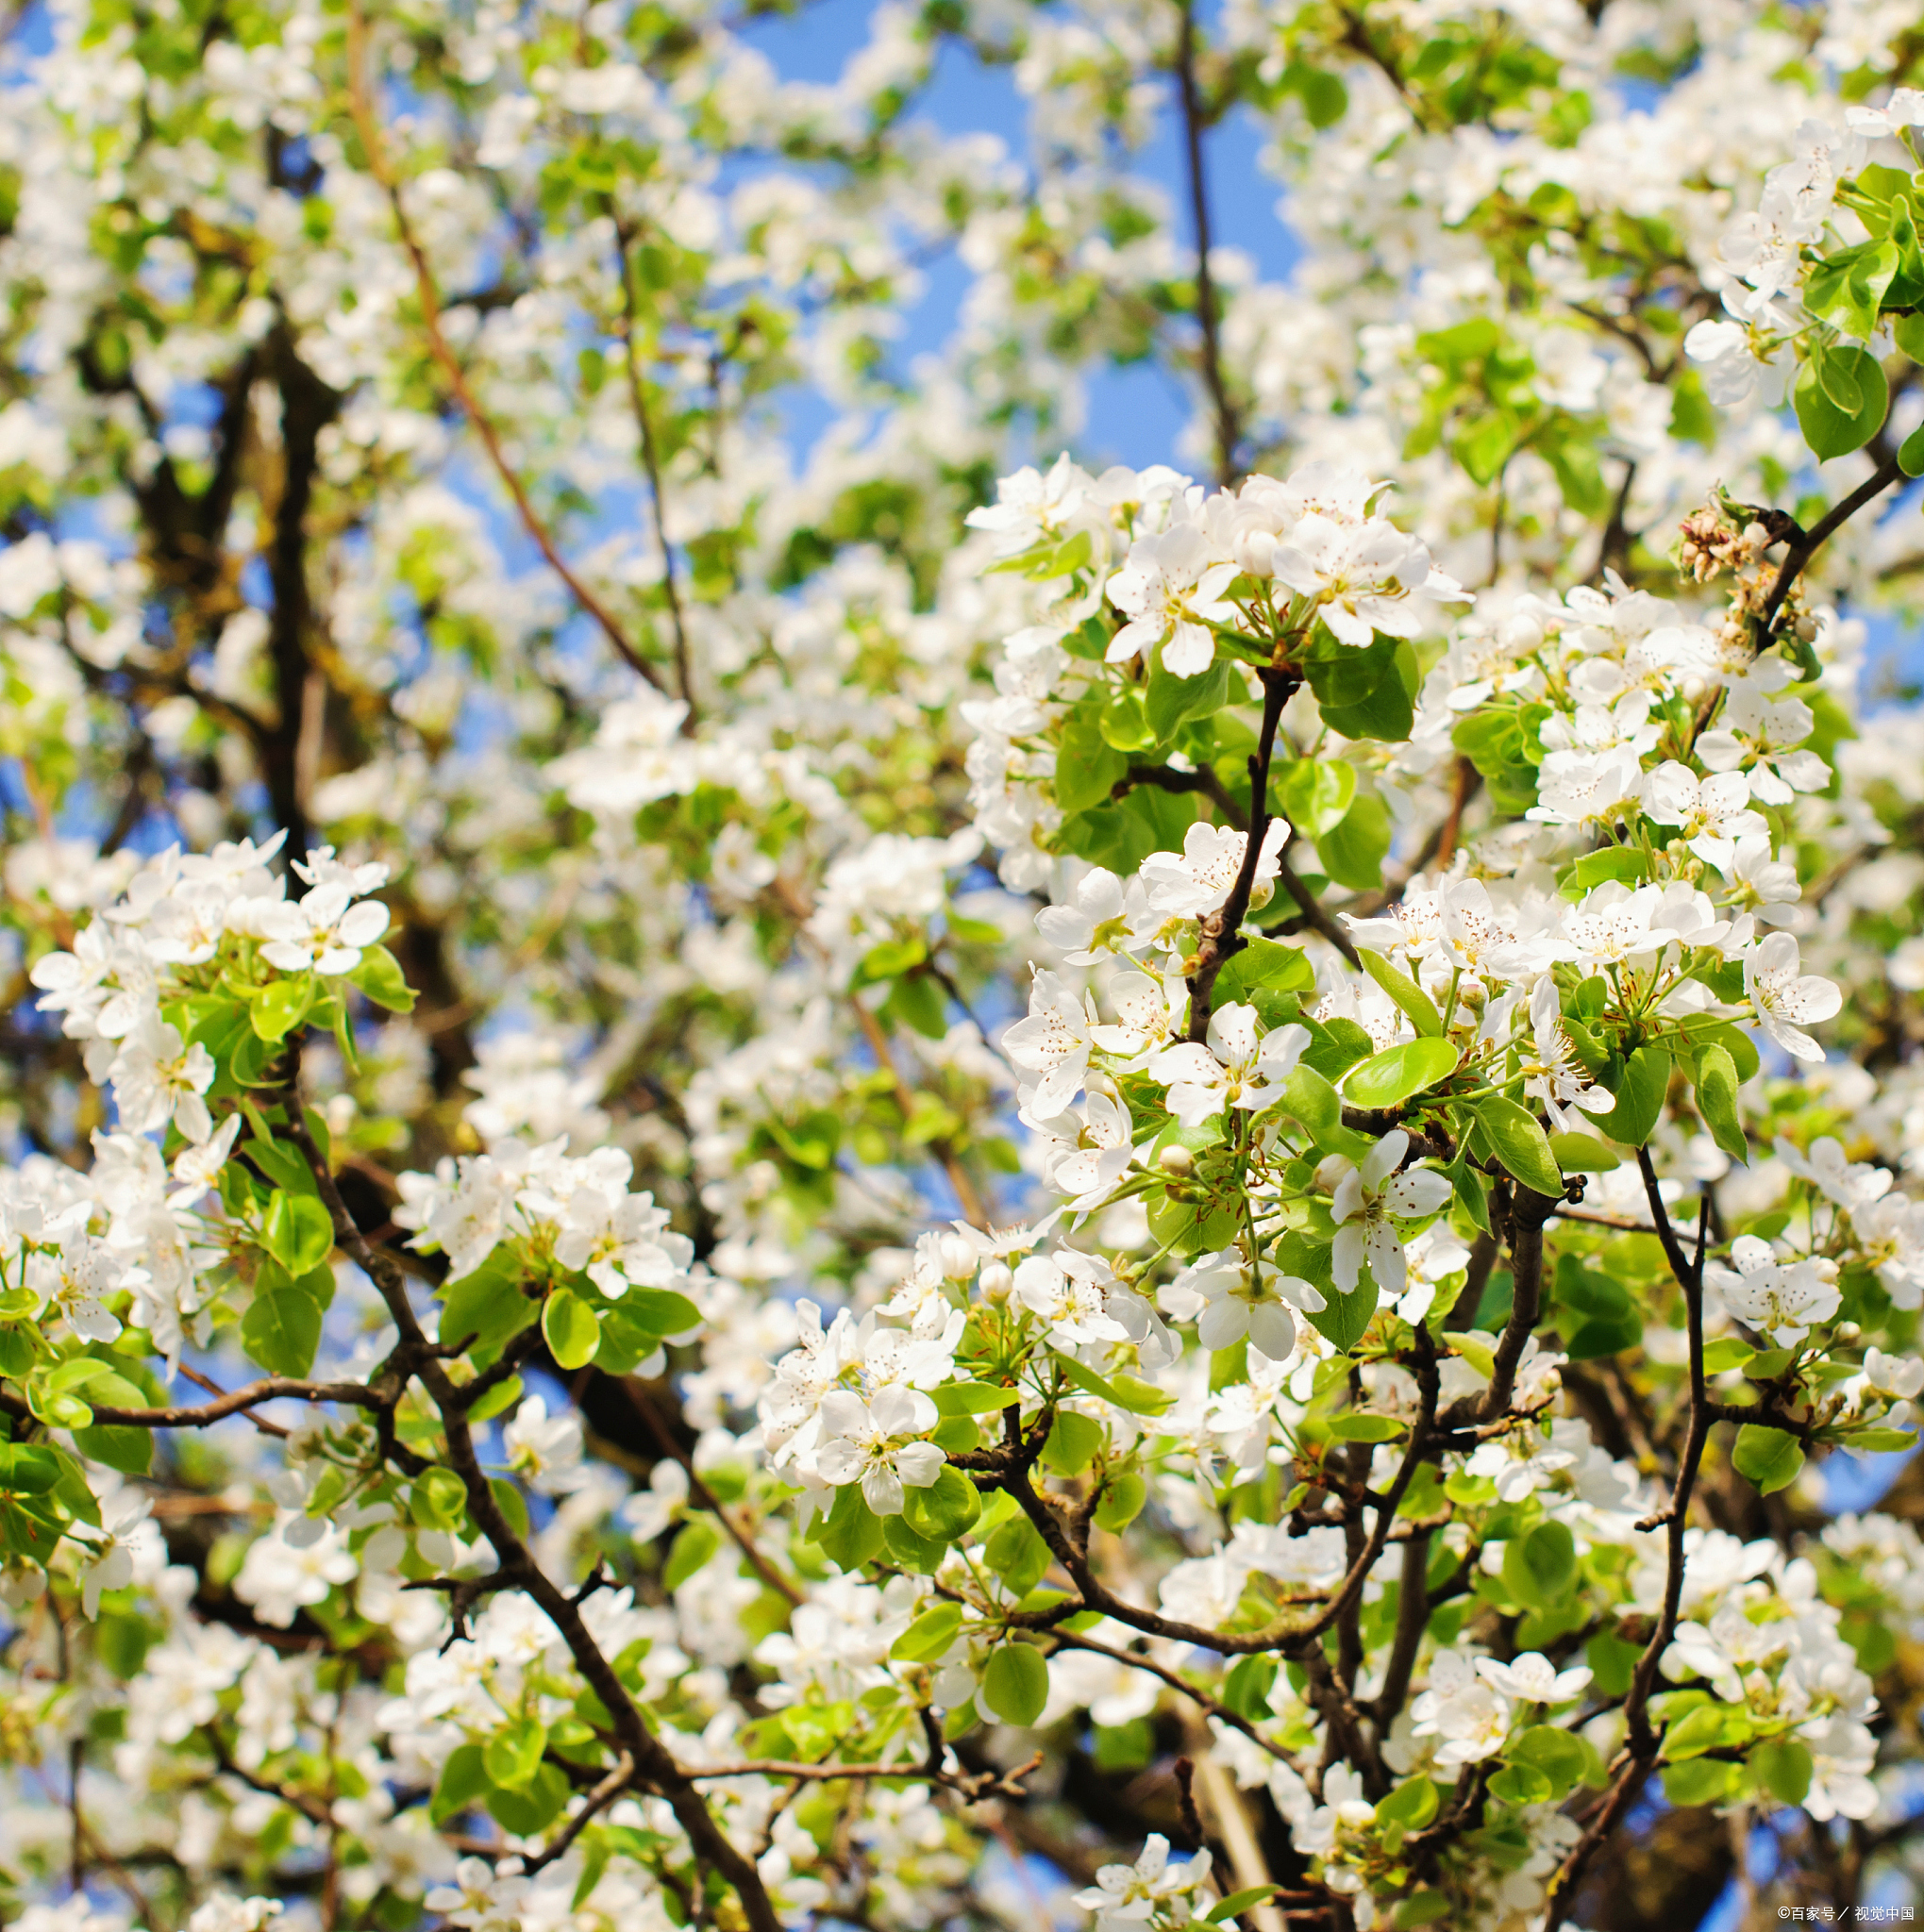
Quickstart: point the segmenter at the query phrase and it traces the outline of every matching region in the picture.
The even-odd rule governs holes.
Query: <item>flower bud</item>
[[[1191,1149],[1179,1143],[1173,1143],[1164,1147],[1158,1156],[1158,1164],[1164,1173],[1184,1178],[1195,1172],[1195,1158]]]

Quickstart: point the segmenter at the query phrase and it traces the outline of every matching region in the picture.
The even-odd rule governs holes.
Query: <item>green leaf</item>
[[[154,1433],[145,1427],[126,1425],[96,1425],[74,1430],[75,1446],[85,1457],[130,1474],[145,1474],[151,1467]]]
[[[662,1574],[662,1587],[671,1594],[698,1573],[715,1554],[721,1545],[721,1531],[712,1519],[705,1515],[696,1515],[688,1519],[674,1542]]]
[[[1420,1036],[1440,1037],[1444,1031],[1443,1020],[1431,999],[1414,979],[1395,967],[1380,955],[1367,949],[1361,949],[1359,957],[1366,973],[1413,1024]]]
[[[1620,1158],[1606,1141],[1593,1136],[1573,1132],[1558,1132],[1548,1135],[1548,1145],[1558,1167],[1564,1173],[1601,1173],[1613,1171],[1621,1165]]]
[[[1439,1807],[1439,1796],[1436,1785],[1428,1776],[1416,1775],[1398,1786],[1376,1805],[1376,1815],[1379,1822],[1398,1824],[1413,1831],[1424,1829],[1435,1817]]]
[[[1331,1436],[1339,1440],[1376,1442],[1397,1440],[1406,1432],[1406,1424],[1390,1416],[1366,1412],[1342,1412],[1330,1418],[1329,1426]]]
[[[1649,875],[1650,860],[1639,847],[1610,845],[1581,856],[1567,870],[1558,889],[1562,896],[1575,902],[1598,886],[1612,880],[1634,887]]]
[[[593,1359],[600,1341],[600,1322],[594,1308],[582,1298],[564,1289],[550,1295],[542,1311],[543,1336],[557,1365],[567,1372],[583,1367]]]
[[[1662,1781],[1665,1796],[1675,1806],[1685,1807],[1721,1804],[1728,1796],[1743,1773],[1740,1765],[1717,1759],[1697,1758],[1681,1764],[1671,1765],[1664,1771]]]
[[[1127,777],[1129,760],[1104,739],[1101,730],[1102,693],[1098,691],[1091,700],[1078,706],[1064,720],[1057,757],[1054,785],[1056,800],[1064,813],[1079,812],[1108,802],[1115,785]]]
[[[538,1305],[520,1291],[520,1264],[512,1250],[505,1244],[494,1250],[478,1267],[447,1286],[437,1332],[441,1344],[454,1345],[473,1338],[472,1346],[478,1353],[496,1349],[538,1318]]]
[[[938,1412],[946,1416],[966,1416],[991,1413],[1019,1403],[1023,1394],[1021,1389],[979,1382],[945,1383],[931,1391]]]
[[[1141,1474],[1130,1470],[1110,1475],[1095,1515],[1098,1526],[1113,1533],[1122,1533],[1141,1511],[1146,1500],[1146,1482]]]
[[[1680,1762],[1739,1740],[1733,1738],[1730,1719],[1734,1713],[1716,1704],[1705,1704],[1692,1709],[1669,1727],[1663,1737],[1663,1755],[1667,1761]]]
[[[1326,874],[1336,883],[1364,891],[1381,885],[1381,865],[1392,841],[1394,828],[1387,808],[1377,792],[1360,792],[1343,821],[1314,842]],[[1407,738],[1411,714],[1406,700],[1403,707],[1404,724],[1397,739]],[[1343,715],[1356,723],[1351,713]]]
[[[1897,454],[1899,467],[1906,476],[1914,478],[1924,474],[1924,424],[1906,438]]]
[[[485,1794],[490,1785],[482,1746],[476,1742],[458,1746],[444,1761],[429,1805],[430,1821],[439,1828],[475,1806]]]
[[[1914,1448],[1919,1439],[1916,1430],[1873,1427],[1852,1431],[1841,1438],[1842,1445],[1853,1453],[1887,1453]]]
[[[529,1785],[540,1769],[547,1742],[547,1726],[533,1719],[522,1719],[488,1740],[482,1755],[488,1777],[494,1786],[513,1789]]]
[[[269,1203],[262,1228],[262,1244],[292,1276],[303,1275],[319,1267],[329,1256],[335,1243],[331,1215],[315,1195],[276,1191]]]
[[[1054,1474],[1072,1477],[1088,1468],[1106,1441],[1107,1433],[1102,1424],[1090,1416],[1070,1410],[1062,1410],[1057,1413],[1042,1453],[1042,1460]]]
[[[487,1810],[505,1829],[521,1836],[530,1836],[544,1830],[562,1810],[572,1790],[558,1766],[543,1763],[526,1789],[495,1788],[489,1792],[485,1802]]]
[[[313,1298],[296,1287],[288,1286],[258,1293],[243,1316],[241,1326],[242,1341],[251,1358],[273,1374],[295,1378],[307,1376],[317,1353],[322,1328],[322,1309]]]
[[[1786,1432],[1754,1424],[1745,1424],[1739,1429],[1732,1455],[1732,1465],[1764,1494],[1771,1494],[1785,1488],[1797,1479],[1805,1459],[1797,1439]]]
[[[1706,1374],[1713,1375],[1743,1367],[1752,1359],[1755,1353],[1751,1346],[1736,1337],[1723,1337],[1712,1341],[1705,1346],[1703,1358]]]
[[[1220,1900],[1204,1915],[1204,1923],[1222,1924],[1277,1894],[1281,1888],[1274,1883],[1265,1883],[1231,1892]]]
[[[1564,1180],[1543,1127],[1525,1108],[1500,1095],[1477,1101],[1474,1111],[1498,1159],[1511,1174],[1538,1192],[1554,1199],[1564,1194]]]
[[[1749,1753],[1748,1767],[1757,1786],[1787,1806],[1801,1805],[1809,1792],[1815,1764],[1809,1748],[1796,1739],[1786,1738],[1761,1742]]]
[[[1698,1058],[1697,1092],[1699,1110],[1717,1145],[1736,1162],[1748,1164],[1748,1146],[1737,1111],[1738,1080],[1735,1064],[1730,1052],[1719,1043],[1705,1046]]]
[[[1033,1724],[1046,1706],[1048,1693],[1048,1668],[1039,1649],[1022,1642],[1005,1642],[991,1653],[981,1679],[982,1700],[993,1713],[1012,1725],[1027,1726]]]
[[[1320,1073],[1299,1064],[1289,1075],[1285,1083],[1282,1104],[1283,1110],[1297,1121],[1316,1140],[1340,1125],[1341,1101],[1333,1086]]]
[[[1447,1893],[1436,1888],[1427,1886],[1413,1892],[1397,1904],[1392,1922],[1396,1932],[1415,1932],[1415,1928],[1430,1925],[1449,1915],[1454,1910],[1454,1903]]]
[[[695,1304],[687,1297],[672,1291],[645,1288],[630,1288],[619,1302],[622,1311],[648,1332],[662,1338],[683,1335],[699,1326],[702,1319]]]
[[[255,993],[250,1002],[250,1023],[256,1036],[268,1042],[279,1042],[304,1020],[312,1004],[315,991],[314,976],[305,974],[294,978],[274,981]]]
[[[346,978],[374,1004],[391,1011],[404,1013],[411,1011],[416,1002],[416,994],[409,985],[398,960],[385,945],[376,945],[363,950],[360,963]]]
[[[1458,1048],[1443,1039],[1420,1038],[1377,1053],[1351,1070],[1343,1082],[1344,1098],[1356,1107],[1371,1109],[1389,1108],[1449,1077],[1458,1069]]]
[[[932,1542],[952,1543],[962,1539],[982,1515],[980,1494],[963,1473],[945,1464],[932,1486],[905,1488],[902,1515],[906,1524],[917,1535]]]
[[[1051,1358],[1061,1373],[1076,1387],[1135,1414],[1158,1414],[1171,1406],[1176,1397],[1154,1385],[1127,1374],[1105,1378],[1071,1357],[1053,1351]]]
[[[1549,1777],[1533,1766],[1518,1763],[1507,1765],[1490,1779],[1488,1789],[1492,1797],[1506,1805],[1522,1807],[1545,1802],[1553,1796],[1554,1788]]]
[[[1866,349],[1839,345],[1816,350],[1798,378],[1792,398],[1806,443],[1822,462],[1862,448],[1881,428],[1888,409],[1888,386],[1878,358]]]
[[[952,1644],[962,1626],[963,1610],[957,1603],[942,1602],[922,1612],[892,1644],[889,1653],[891,1660],[912,1663],[929,1663],[943,1656]]]
[[[999,1525],[983,1544],[983,1558],[1016,1599],[1026,1597],[1046,1573],[1051,1559],[1047,1545],[1026,1516],[1018,1515]]]
[[[838,1489],[834,1504],[815,1536],[824,1555],[845,1574],[858,1571],[881,1549],[883,1541],[882,1523],[867,1506],[859,1483],[852,1482]]]
[[[1273,1715],[1270,1696],[1278,1673],[1278,1663],[1274,1657],[1257,1655],[1239,1657],[1226,1673],[1221,1694],[1223,1703],[1239,1715],[1251,1722],[1260,1722]]]
[[[1300,834],[1315,841],[1343,821],[1356,793],[1357,767],[1344,759],[1297,758],[1280,766],[1271,780],[1280,808]]]
[[[1583,1739],[1552,1724],[1537,1724],[1527,1728],[1509,1742],[1503,1756],[1511,1762],[1526,1764],[1546,1776],[1551,1785],[1553,1797],[1563,1799],[1586,1774],[1598,1756]]]
[[[1572,1533],[1564,1524],[1552,1521],[1538,1524],[1523,1536],[1506,1541],[1501,1575],[1512,1595],[1531,1609],[1548,1609],[1562,1597],[1576,1575],[1576,1557]]]
[[[1613,1141],[1622,1145],[1642,1146],[1648,1139],[1662,1116],[1671,1071],[1670,1056],[1662,1048],[1651,1044],[1637,1047],[1626,1061],[1614,1089],[1615,1103],[1611,1112],[1595,1118],[1597,1127]]]

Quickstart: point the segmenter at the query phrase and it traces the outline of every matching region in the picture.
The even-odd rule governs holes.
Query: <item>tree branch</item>
[[[431,354],[510,496],[526,531],[577,604],[597,625],[623,660],[657,691],[663,689],[659,674],[648,664],[607,605],[571,568],[534,506],[524,484],[508,458],[498,432],[478,403],[462,366],[453,353],[442,325],[442,310],[432,268],[407,215],[398,181],[388,161],[366,83],[366,25],[360,0],[347,0],[347,74],[350,111],[367,158],[370,173],[388,197],[399,239],[413,266],[425,330]]]
[[[1202,139],[1205,122],[1197,82],[1195,0],[1180,0],[1176,69],[1184,131],[1186,165],[1196,259],[1196,312],[1201,340],[1201,371],[1213,411],[1217,482],[1227,489],[1238,475],[1237,453],[1243,436],[1238,413],[1230,397],[1221,359],[1219,304],[1211,268],[1212,226]]]

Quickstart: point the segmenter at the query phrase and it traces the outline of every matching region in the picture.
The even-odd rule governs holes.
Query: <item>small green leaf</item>
[[[1087,1469],[1106,1441],[1107,1433],[1102,1424],[1092,1417],[1072,1410],[1061,1410],[1057,1414],[1042,1452],[1042,1460],[1055,1474],[1073,1476]]]
[[[1380,886],[1382,862],[1392,842],[1394,828],[1387,807],[1375,791],[1360,792],[1342,821],[1314,841],[1326,874],[1335,883],[1365,891]],[[1347,736],[1382,737],[1394,727],[1394,719],[1376,719],[1372,707],[1378,705],[1378,693],[1354,711],[1326,716],[1326,720]],[[1394,675],[1379,688],[1380,692],[1394,688],[1400,700],[1401,727],[1387,741],[1407,738],[1411,717],[1410,706]]]
[[[1376,1805],[1376,1816],[1380,1822],[1399,1824],[1409,1830],[1421,1830],[1433,1820],[1439,1807],[1439,1796],[1436,1785],[1426,1776],[1416,1775],[1399,1785]]]
[[[690,1517],[676,1539],[662,1574],[662,1586],[671,1594],[703,1569],[720,1548],[722,1533],[714,1521],[706,1514]]]
[[[1225,1924],[1277,1893],[1281,1888],[1274,1883],[1265,1883],[1230,1893],[1216,1903],[1205,1916],[1205,1923],[1219,1924]]]
[[[933,1542],[952,1543],[962,1539],[981,1516],[981,1495],[963,1473],[945,1464],[931,1486],[905,1488],[902,1516],[912,1533]]]
[[[600,1342],[600,1323],[593,1307],[585,1300],[564,1289],[550,1295],[542,1312],[543,1335],[559,1368],[571,1371],[584,1366],[592,1360]]]
[[[1701,1757],[1667,1767],[1664,1772],[1662,1781],[1665,1796],[1673,1805],[1682,1807],[1715,1805],[1724,1801],[1742,1774],[1742,1766],[1724,1760]]]
[[[326,1262],[335,1243],[331,1215],[315,1195],[276,1191],[270,1200],[262,1225],[262,1243],[292,1277],[305,1275]]]
[[[685,1334],[700,1325],[701,1317],[695,1304],[687,1297],[672,1291],[635,1287],[622,1296],[620,1305],[625,1314],[647,1331],[663,1338]]]
[[[1815,1764],[1809,1747],[1793,1738],[1763,1741],[1751,1751],[1748,1764],[1757,1785],[1785,1805],[1801,1805],[1809,1793]]]
[[[476,1742],[457,1746],[443,1764],[429,1805],[430,1822],[441,1827],[478,1803],[490,1787],[482,1746]]]
[[[942,1385],[931,1392],[938,1411],[945,1416],[971,1416],[991,1413],[1019,1403],[1022,1393],[1021,1389],[979,1382],[962,1382]]]
[[[825,1556],[845,1574],[857,1572],[881,1549],[883,1542],[882,1521],[868,1507],[859,1483],[852,1482],[839,1489],[828,1515],[816,1531],[816,1539]]]
[[[949,1649],[962,1626],[963,1611],[959,1604],[942,1602],[922,1612],[892,1644],[889,1654],[891,1660],[912,1663],[929,1663],[941,1657]]]
[[[1866,349],[1844,345],[1817,349],[1798,378],[1792,397],[1805,441],[1822,462],[1862,448],[1881,428],[1888,409],[1888,385],[1878,358]]]
[[[1410,1020],[1421,1036],[1439,1037],[1444,1033],[1443,1020],[1431,999],[1414,979],[1392,965],[1380,955],[1364,948],[1358,954],[1366,973]]]
[[[304,1020],[312,1004],[316,987],[312,975],[304,974],[294,978],[274,981],[255,993],[250,1002],[250,1021],[254,1033],[261,1040],[278,1043]]]
[[[1514,1596],[1531,1609],[1547,1609],[1564,1595],[1577,1573],[1573,1533],[1563,1523],[1551,1521],[1538,1524],[1523,1536],[1506,1542],[1501,1574],[1504,1583]]]
[[[1805,1459],[1797,1439],[1786,1432],[1754,1424],[1744,1424],[1739,1430],[1732,1455],[1732,1465],[1764,1494],[1771,1494],[1785,1488],[1797,1479]]]
[[[1281,811],[1302,836],[1315,841],[1343,821],[1356,792],[1357,768],[1347,760],[1298,758],[1280,767],[1280,777],[1272,779]]]
[[[1601,1173],[1613,1171],[1621,1165],[1620,1158],[1608,1143],[1594,1136],[1577,1132],[1557,1132],[1548,1135],[1548,1145],[1558,1167],[1564,1173]]]
[[[1331,1436],[1339,1440],[1376,1442],[1397,1440],[1406,1432],[1406,1424],[1391,1416],[1364,1412],[1344,1412],[1330,1418],[1329,1426]]]
[[[376,945],[363,950],[360,965],[347,975],[348,980],[374,1004],[389,1011],[406,1013],[412,1010],[417,999],[397,959],[385,945]]]
[[[1459,1051],[1446,1040],[1421,1037],[1376,1054],[1350,1071],[1343,1084],[1344,1098],[1356,1107],[1373,1109],[1393,1108],[1418,1092],[1439,1084],[1457,1071]]]
[[[993,1713],[1012,1725],[1032,1725],[1043,1711],[1048,1697],[1048,1667],[1040,1651],[1031,1645],[1012,1641],[1002,1644],[991,1653],[981,1681],[982,1700]]]
[[[1718,1147],[1739,1163],[1748,1163],[1748,1146],[1737,1111],[1738,1080],[1734,1062],[1729,1051],[1718,1043],[1704,1046],[1698,1059],[1697,1094],[1700,1112]]]
[[[1144,1477],[1131,1470],[1111,1474],[1096,1511],[1095,1519],[1099,1527],[1119,1534],[1139,1514],[1146,1500],[1146,1485]]]
[[[533,1719],[522,1719],[490,1739],[484,1747],[484,1763],[490,1780],[498,1787],[520,1788],[531,1782],[540,1767],[547,1742],[547,1726]]]
[[[322,1331],[322,1310],[314,1298],[293,1285],[258,1293],[242,1319],[241,1331],[243,1344],[250,1357],[272,1374],[295,1378],[306,1376],[313,1364]]]
[[[1642,1146],[1661,1120],[1672,1067],[1668,1053],[1654,1045],[1637,1046],[1626,1062],[1614,1087],[1614,1106],[1610,1113],[1596,1118],[1596,1126],[1612,1141],[1625,1146]]]
[[[1564,1180],[1543,1127],[1525,1108],[1502,1096],[1492,1096],[1476,1102],[1475,1114],[1502,1165],[1516,1178],[1538,1192],[1555,1199],[1564,1193]]]

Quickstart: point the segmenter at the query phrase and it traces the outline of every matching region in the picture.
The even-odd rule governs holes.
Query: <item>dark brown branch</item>
[[[606,603],[576,574],[535,508],[523,481],[508,458],[499,432],[479,404],[461,363],[452,351],[442,325],[442,307],[431,265],[407,214],[399,182],[389,162],[366,80],[366,25],[360,0],[351,0],[347,12],[347,76],[350,110],[371,174],[387,197],[398,237],[414,271],[418,301],[430,354],[511,500],[525,530],[581,610],[594,622],[625,662],[656,690],[662,690],[661,676],[640,653]]]
[[[521,1869],[523,1876],[535,1874],[563,1857],[591,1823],[627,1789],[634,1774],[633,1761],[627,1752],[623,1752],[609,1774],[592,1789],[580,1810],[570,1819],[562,1832],[537,1856],[524,1859]]]
[[[1903,474],[1894,455],[1882,463],[1867,479],[1790,545],[1755,625],[1754,639],[1760,652],[1773,642],[1775,621],[1795,582],[1827,538]]]
[[[661,564],[663,591],[670,614],[678,685],[686,708],[681,728],[684,735],[692,735],[697,717],[690,648],[675,555],[666,528],[665,498],[658,443],[647,402],[640,359],[641,301],[632,256],[634,236],[618,217],[616,226],[625,314],[625,361],[631,406],[637,422],[644,470],[647,477]]]
[[[1195,0],[1181,0],[1176,68],[1184,133],[1186,164],[1196,259],[1196,312],[1200,337],[1201,373],[1213,408],[1218,483],[1226,489],[1236,480],[1242,431],[1238,413],[1230,398],[1221,358],[1219,303],[1211,267],[1212,224],[1203,147],[1205,120],[1197,80]]]
[[[698,1861],[710,1865],[734,1890],[750,1932],[782,1932],[781,1923],[756,1867],[720,1828],[692,1779],[646,1724],[626,1685],[587,1627],[580,1606],[537,1565],[525,1542],[507,1518],[475,1450],[461,1391],[452,1382],[416,1318],[401,1271],[393,1257],[370,1245],[343,1204],[331,1168],[314,1141],[291,1085],[288,1133],[308,1164],[334,1224],[336,1241],[372,1281],[395,1322],[401,1340],[393,1360],[405,1375],[418,1375],[440,1412],[447,1445],[447,1461],[463,1482],[470,1515],[496,1552],[498,1579],[526,1592],[560,1636],[584,1680],[611,1715],[616,1744],[630,1757],[638,1778],[667,1800]]]
[[[1222,966],[1246,944],[1239,930],[1247,913],[1260,858],[1272,823],[1267,801],[1268,776],[1282,710],[1301,681],[1297,674],[1272,667],[1258,672],[1263,688],[1263,706],[1258,748],[1248,760],[1251,787],[1250,821],[1241,865],[1224,906],[1201,921],[1199,945],[1187,975],[1190,1003],[1188,1038],[1196,1042],[1205,1040],[1212,1010],[1213,989]]]

